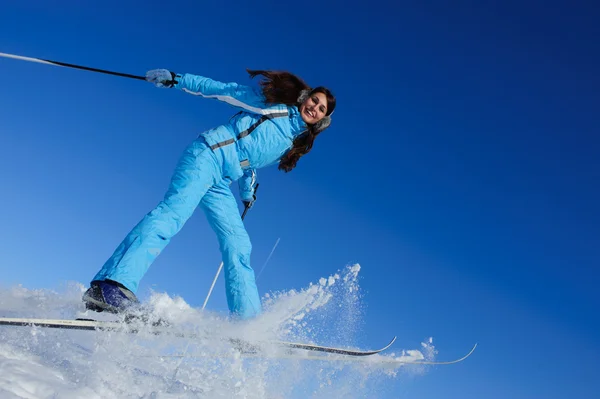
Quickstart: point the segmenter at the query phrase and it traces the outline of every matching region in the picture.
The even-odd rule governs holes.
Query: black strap
[[[238,134],[239,135],[235,139],[239,140],[249,135],[259,126],[264,122],[268,120],[271,120],[275,118],[288,116],[288,111],[274,113],[270,114],[266,114],[262,116],[254,124],[244,131]],[[230,139],[220,142],[211,146],[211,149],[215,150],[215,149],[226,146],[232,144],[237,140],[234,139]]]

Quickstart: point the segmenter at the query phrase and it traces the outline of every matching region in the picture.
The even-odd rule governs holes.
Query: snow
[[[218,338],[224,335],[251,340],[265,339],[295,341],[356,348],[356,336],[361,327],[362,313],[357,279],[360,266],[353,265],[301,290],[271,293],[263,298],[265,313],[255,319],[244,322],[233,321],[220,314],[192,308],[181,298],[154,292],[147,302],[154,318],[168,321],[178,331],[199,333],[202,337],[195,340],[165,335],[154,335],[143,329],[137,335],[123,332],[59,330],[36,327],[0,326],[0,398],[235,398],[349,398],[382,397],[405,377],[415,377],[427,372],[425,366],[404,366],[390,361],[394,359],[433,359],[435,352],[431,338],[420,344],[421,349],[410,349],[348,361],[316,359],[313,352],[299,352],[293,357],[278,346],[266,346],[261,356],[242,356],[228,341]],[[60,291],[28,289],[20,286],[0,290],[0,317],[78,318],[115,319],[117,316],[86,312],[81,302],[81,296],[85,288],[83,284],[72,283]]]

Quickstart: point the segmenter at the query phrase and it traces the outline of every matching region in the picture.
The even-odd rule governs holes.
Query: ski
[[[397,337],[393,337],[393,338],[387,345],[382,348],[374,350],[368,351],[355,350],[332,347],[321,346],[317,345],[297,343],[279,341],[278,343],[289,348],[296,349],[301,349],[311,351],[315,351],[336,354],[348,355],[353,356],[368,356],[372,355],[377,354],[384,351],[390,347],[395,341]]]
[[[324,356],[320,355],[300,357],[286,354],[274,356],[280,359],[291,359],[314,360],[325,360],[331,362],[336,362],[336,361],[345,363],[350,362],[365,361],[363,362],[383,365],[383,364],[392,366],[395,365],[449,365],[459,363],[463,361],[472,355],[478,345],[476,343],[470,350],[469,352],[460,358],[446,361],[423,360],[418,360],[407,358],[402,356],[398,357],[386,357],[366,358],[368,359],[352,356],[348,357],[340,356]],[[262,355],[255,355],[258,357]],[[181,357],[184,355],[178,355]]]
[[[116,321],[100,321],[89,319],[64,320],[60,319],[16,318],[0,318],[0,325],[9,326],[33,326],[47,328],[81,330],[117,331],[131,333],[138,333],[143,331],[135,323],[131,323]],[[267,344],[273,344],[282,346],[289,349],[294,349],[350,356],[368,356],[380,353],[390,347],[395,341],[397,337],[393,337],[393,339],[385,346],[379,349],[366,351],[301,343],[281,341],[277,341],[267,342]],[[184,333],[175,331],[173,328],[167,326],[144,324],[144,330],[154,334],[160,334],[173,335],[182,338],[194,339],[203,337],[198,333]],[[230,342],[240,349],[246,352],[254,352],[259,351],[260,344],[250,343],[239,339],[231,338]]]
[[[472,355],[478,345],[476,343],[468,353],[461,357],[453,360],[443,361],[439,361],[419,359],[412,359],[407,356],[391,357],[393,356],[373,357],[339,356],[318,354],[302,356],[295,355],[291,353],[277,353],[273,354],[253,353],[245,354],[245,357],[266,358],[270,358],[280,360],[299,360],[322,361],[346,363],[353,362],[363,362],[367,364],[396,366],[413,365],[450,365],[460,363]],[[230,354],[226,353],[212,354],[207,352],[202,354],[183,354],[161,355],[162,358],[195,358],[222,357],[233,356]]]

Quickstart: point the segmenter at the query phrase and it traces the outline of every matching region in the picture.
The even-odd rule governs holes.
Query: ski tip
[[[462,357],[458,359],[449,361],[433,362],[428,363],[431,364],[437,364],[441,365],[448,364],[455,364],[463,361],[472,355],[472,354],[475,350],[477,346],[476,342],[474,345],[468,353]],[[424,361],[423,364],[427,364]]]
[[[396,341],[397,337],[398,336],[394,336],[390,342],[384,347],[379,351],[383,351],[387,349]]]
[[[475,343],[473,347],[471,349],[465,356],[465,358],[469,356],[474,352],[478,345],[478,343]]]
[[[475,350],[478,344],[479,343],[475,343],[473,347],[471,349],[466,355],[461,358],[456,360],[456,362],[459,362],[464,360],[470,356]]]

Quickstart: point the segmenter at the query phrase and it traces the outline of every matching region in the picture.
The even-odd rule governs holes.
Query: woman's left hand
[[[146,75],[146,80],[152,83],[157,87],[162,88],[169,88],[174,87],[172,86],[178,82],[175,79],[176,74],[166,69],[155,69],[147,72]]]

